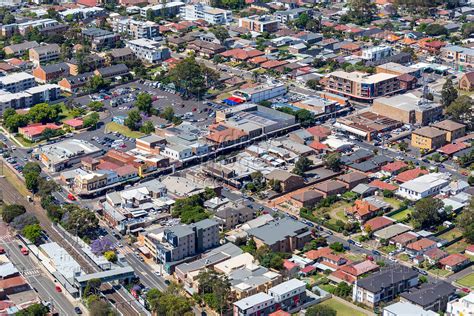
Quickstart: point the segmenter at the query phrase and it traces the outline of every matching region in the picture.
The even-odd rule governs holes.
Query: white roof
[[[2,77],[0,77],[0,84],[6,85],[8,84],[15,83],[20,81],[32,79],[33,81],[35,77],[27,73],[23,72],[18,72],[20,73],[13,73],[9,75]]]
[[[296,279],[291,279],[287,281],[273,287],[269,289],[269,293],[273,293],[276,295],[282,295],[290,292],[302,287],[306,287],[306,283],[300,280]]]
[[[345,79],[356,82],[363,83],[372,84],[391,79],[398,77],[398,75],[383,73],[371,74],[354,71],[355,72],[335,71],[331,73],[330,72],[329,76],[332,76]]]
[[[431,173],[424,175],[404,183],[399,187],[420,193],[430,190],[432,188],[448,184],[450,175],[446,173]]]
[[[238,307],[243,310],[245,310],[259,304],[269,301],[273,301],[273,297],[268,294],[261,292],[254,295],[245,298],[234,303],[234,305]]]
[[[423,316],[435,316],[439,314],[432,311],[427,311],[420,307],[409,302],[398,302],[396,303],[385,307],[384,310],[398,316],[408,316],[412,315]]]

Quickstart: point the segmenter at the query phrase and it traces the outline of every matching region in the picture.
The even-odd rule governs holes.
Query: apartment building
[[[155,39],[160,36],[159,29],[159,24],[151,21],[140,21],[129,18],[124,18],[120,16],[112,20],[112,26],[115,33],[124,34],[128,35],[133,39],[140,39],[144,38],[149,39]]]
[[[44,83],[59,79],[70,75],[70,66],[66,63],[62,62],[60,63],[51,64],[45,65],[40,65],[33,69],[32,73],[35,77],[37,82]]]
[[[0,89],[13,93],[21,92],[37,85],[35,79],[35,77],[27,73],[23,72],[15,73],[1,77],[0,78]]]
[[[144,18],[154,17],[158,16],[169,17],[173,17],[180,13],[180,8],[186,5],[185,3],[180,1],[171,1],[173,2],[162,3],[155,5],[142,7],[140,10],[140,16]]]
[[[426,126],[412,132],[411,139],[411,145],[414,147],[430,151],[442,147],[446,143],[447,133],[444,131],[430,126]]]
[[[60,87],[55,84],[47,84],[45,85],[35,86],[20,92],[12,93],[8,92],[4,93],[0,93],[0,115],[6,108],[12,108],[16,109],[27,108],[39,103],[52,101],[60,98]]]
[[[160,62],[167,59],[171,56],[168,48],[162,47],[160,43],[156,41],[148,39],[143,38],[141,39],[132,40],[126,42],[126,46],[130,48],[138,58],[144,62],[152,64],[153,63]]]
[[[327,77],[322,80],[326,90],[331,92],[362,101],[369,102],[375,99],[375,98],[393,94],[401,90],[399,80],[397,79],[397,75],[381,73],[371,75],[369,74],[355,71],[355,72],[336,71],[331,73]]]
[[[306,14],[311,17],[313,13],[312,9],[301,7],[293,9],[289,10],[281,11],[276,11],[274,14],[278,22],[283,23],[287,23],[294,20],[298,19],[301,15]]]
[[[201,3],[194,4],[190,4],[180,8],[181,14],[184,20],[192,21],[199,20],[203,20],[210,24],[216,24],[221,25],[230,23],[233,20],[231,11],[212,7]]]
[[[260,16],[256,15],[239,19],[239,27],[243,28],[249,31],[260,32],[258,33],[267,32],[272,33],[277,31],[279,23],[276,19],[275,21],[272,16]]]
[[[41,30],[50,27],[56,26],[61,24],[57,20],[48,18],[46,19],[37,19],[20,23],[16,23],[5,25],[0,26],[0,35],[7,37],[11,36],[15,33],[19,33],[24,36],[30,29],[37,28],[41,33]]]
[[[474,316],[474,293],[470,293],[470,294],[461,298],[459,298],[450,302],[448,302],[446,311],[445,315],[450,316]]]
[[[4,47],[4,51],[6,55],[7,56],[22,57],[26,53],[32,48],[37,47],[40,45],[35,41],[29,41],[18,44],[15,44]]]
[[[60,48],[58,44],[46,44],[48,45],[44,45],[36,47],[35,47],[29,50],[29,60],[33,62],[36,65],[40,65],[41,63],[45,63],[53,61],[59,59],[60,53]]]
[[[281,252],[293,252],[294,250],[301,249],[305,244],[311,240],[311,233],[307,225],[297,221],[288,218],[284,218],[267,224],[257,228],[251,229],[246,233],[254,240],[258,248],[264,246],[268,246],[272,251]]]
[[[110,31],[97,28],[89,28],[82,31],[82,37],[88,40],[91,44],[91,48],[96,51],[100,51],[106,49],[115,48],[120,40],[120,35]]]
[[[432,126],[446,133],[446,142],[450,143],[459,138],[464,136],[466,133],[466,125],[447,119],[440,122],[433,124]]]
[[[441,48],[440,53],[441,51],[441,57],[446,63],[451,63],[455,66],[463,66],[474,67],[474,49],[459,46],[451,45],[453,46],[448,46]]]
[[[375,47],[370,47],[362,50],[361,54],[361,58],[367,61],[371,61],[374,62],[382,60],[391,56],[392,54],[392,47],[388,46],[373,46]]]
[[[292,310],[305,303],[306,299],[306,283],[300,280],[296,279],[291,279],[287,281],[273,287],[268,290],[268,294],[273,297],[276,305],[281,309],[285,311]]]
[[[359,280],[355,282],[353,289],[353,296],[352,298],[354,302],[361,303],[370,307],[376,307],[381,302],[387,302],[392,300],[401,293],[417,285],[418,285],[418,273],[412,269],[404,266],[397,265],[389,267]]]
[[[385,116],[397,121],[407,124],[418,124],[424,126],[439,119],[442,115],[443,108],[441,104],[421,98],[411,93],[406,93],[404,94],[374,99],[372,107],[369,109],[374,113]]]
[[[268,315],[275,310],[275,302],[274,298],[270,295],[265,293],[257,293],[257,294],[250,296],[238,301],[233,304],[233,316],[249,316],[264,315]]]

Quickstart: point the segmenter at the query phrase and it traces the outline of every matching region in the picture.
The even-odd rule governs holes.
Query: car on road
[[[346,241],[350,244],[355,245],[355,241],[351,239],[349,239]]]
[[[369,255],[366,257],[367,260],[374,261],[374,257]]]
[[[21,250],[20,250],[23,255],[27,256],[29,254],[29,250],[27,248],[23,247],[22,246]]]
[[[381,254],[380,252],[376,250],[372,250],[372,254],[378,256],[382,255]]]
[[[328,235],[333,235],[333,232],[329,230],[325,231]]]
[[[0,254],[5,254],[5,249],[2,247],[0,247]]]
[[[82,311],[79,307],[75,307],[74,310],[75,313],[79,315],[82,314]]]
[[[62,291],[61,287],[58,285],[55,286],[55,291],[59,293],[63,292]]]
[[[463,288],[460,290],[466,293],[470,293],[471,291],[471,290],[467,288]]]
[[[74,195],[70,193],[67,195],[67,199],[71,201],[76,201],[76,199]]]
[[[354,245],[358,247],[363,248],[363,245],[359,242],[355,242]]]

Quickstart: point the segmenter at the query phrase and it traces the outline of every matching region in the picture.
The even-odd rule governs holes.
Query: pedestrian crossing
[[[128,246],[123,246],[125,247],[117,248],[117,252],[118,252],[124,255],[131,254],[134,252],[132,248]]]
[[[10,242],[14,240],[14,237],[10,235],[3,235],[1,236],[0,237],[0,242],[6,242],[6,243]]]
[[[39,269],[30,269],[23,271],[22,275],[23,274],[24,276],[28,276],[32,277],[41,275],[42,273],[43,272]]]

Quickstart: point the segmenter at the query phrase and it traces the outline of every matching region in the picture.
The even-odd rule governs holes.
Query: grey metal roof
[[[403,293],[402,292],[400,296],[409,301],[417,305],[424,307],[430,306],[431,305],[441,298],[446,297],[453,295],[456,291],[456,287],[455,287],[448,283],[443,281],[423,285],[420,289],[415,289],[411,291]]]
[[[289,236],[295,236],[299,234],[298,231],[305,229],[308,230],[308,227],[302,223],[288,218],[284,218],[267,224],[263,226],[249,230],[248,234],[262,240],[266,244],[271,245],[277,242],[285,239]]]
[[[197,228],[198,229],[206,229],[210,228],[214,226],[218,226],[220,224],[216,221],[211,219],[205,219],[190,225]]]
[[[402,281],[412,279],[418,276],[418,273],[412,269],[408,267],[398,265],[396,266],[388,268],[375,273],[365,278],[361,279],[357,281],[357,286],[367,290],[373,293],[377,293],[381,291],[385,288]]]

